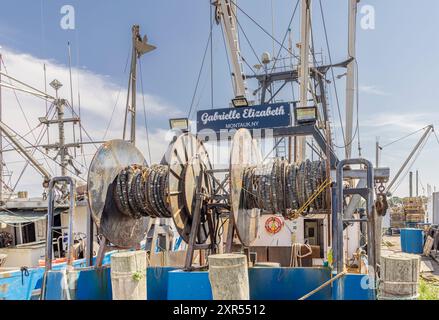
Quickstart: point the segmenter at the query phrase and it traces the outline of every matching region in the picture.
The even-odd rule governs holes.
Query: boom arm
[[[16,147],[18,152],[32,164],[42,175],[45,179],[45,181],[49,181],[51,179],[51,175],[50,174],[33,156],[19,141],[15,136],[17,135],[6,125],[6,124],[1,121],[0,122],[0,129],[7,137]]]
[[[401,167],[395,176],[389,184],[387,188],[386,193],[390,193],[389,192],[391,188],[395,183],[398,179],[414,155],[421,145],[428,137],[430,133],[434,130],[433,125],[429,125],[422,136]]]
[[[235,5],[229,0],[218,0],[216,4],[217,7],[218,17],[221,21],[223,28],[224,35],[226,40],[233,71],[234,87],[234,91],[235,97],[245,97],[245,92],[246,88],[245,83],[245,76],[242,70],[242,64],[238,38],[237,28],[236,13]]]

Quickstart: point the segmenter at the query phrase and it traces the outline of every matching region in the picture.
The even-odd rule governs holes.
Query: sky
[[[59,95],[70,99],[67,42],[71,43],[73,76],[74,106],[78,111],[78,92],[81,98],[81,114],[84,128],[94,140],[121,138],[128,77],[126,66],[130,49],[132,24],[140,24],[142,34],[147,34],[149,42],[157,46],[156,50],[142,57],[141,70],[143,90],[138,86],[138,146],[149,162],[158,162],[167,148],[166,137],[169,117],[186,117],[193,99],[192,118],[198,110],[224,107],[228,106],[233,94],[225,49],[220,26],[214,23],[212,30],[212,54],[208,49],[197,90],[194,94],[203,56],[210,33],[210,0],[177,1],[127,0],[75,0],[4,0],[0,6],[0,51],[9,74],[39,89],[44,89],[43,65],[46,65],[48,83],[56,78],[64,84]],[[438,20],[439,2],[435,0],[412,1],[408,0],[362,0],[358,6],[357,51],[358,70],[360,139],[363,157],[374,161],[376,138],[383,146],[429,124],[439,126],[435,82],[439,67],[436,59],[439,55]],[[297,0],[239,0],[238,5],[263,28],[281,42]],[[38,117],[45,116],[46,102],[25,94],[3,89],[3,121],[23,136],[38,124]],[[324,13],[332,61],[338,62],[347,59],[347,0],[321,0]],[[260,56],[264,51],[277,54],[279,46],[242,12],[238,10],[238,18],[241,26],[240,39],[242,55],[251,67],[258,62],[252,49]],[[427,184],[439,186],[439,171],[435,162],[439,149],[439,143],[432,135],[411,169],[419,171],[422,192],[427,189]],[[421,135],[421,131],[403,140],[384,148],[381,155],[381,165],[390,167],[392,176],[397,171]],[[312,12],[314,47],[328,59],[319,1],[313,0]],[[17,186],[17,190],[28,190],[31,195],[39,195],[41,178],[30,166]],[[342,144],[341,127],[338,119],[334,87],[328,93],[337,146]],[[11,182],[13,186],[23,167],[23,160],[11,151],[5,157],[12,175]],[[74,7],[75,25],[73,31],[61,28],[61,8],[66,5]],[[375,9],[374,29],[362,29],[363,7]],[[81,157],[77,166],[84,172],[96,149],[95,145],[85,147],[85,162]],[[336,83],[343,120],[345,80],[343,76]],[[293,43],[299,42],[299,9],[294,17],[291,29]],[[35,156],[50,167],[53,174],[59,174],[59,169],[46,156],[36,151]],[[406,177],[394,193],[405,197],[408,192],[408,181]],[[143,104],[145,106],[149,135],[151,160],[149,156],[144,120]],[[38,135],[38,129],[25,137],[34,144]],[[248,81],[248,87],[255,90],[255,83]],[[342,159],[344,151],[338,148],[337,153]],[[245,72],[251,75],[251,70],[244,65]],[[72,132],[68,130],[68,140],[73,138]],[[352,154],[358,155],[356,143]],[[338,69],[336,75],[342,74],[344,70]]]

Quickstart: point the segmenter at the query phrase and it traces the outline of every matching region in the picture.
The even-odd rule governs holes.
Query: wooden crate
[[[425,214],[407,214],[406,217],[406,221],[409,222],[419,222],[421,223],[425,221]]]

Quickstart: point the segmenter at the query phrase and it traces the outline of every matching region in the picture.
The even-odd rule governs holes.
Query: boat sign
[[[218,132],[221,130],[226,130],[243,128],[254,129],[285,127],[291,125],[291,108],[289,103],[277,103],[275,104],[267,104],[255,106],[206,110],[198,111],[197,116],[197,132],[208,129]]]

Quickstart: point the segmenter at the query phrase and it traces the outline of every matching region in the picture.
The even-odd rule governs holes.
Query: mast
[[[301,0],[301,31],[300,54],[300,65],[299,69],[300,79],[300,107],[303,108],[307,107],[308,101],[309,72],[309,55],[310,33],[310,20],[311,0]],[[295,151],[296,155],[295,157],[296,161],[304,161],[306,153],[306,137],[298,137],[294,140],[296,140]]]
[[[59,157],[60,161],[61,176],[67,176],[69,163],[74,169],[77,173],[79,170],[75,168],[69,155],[69,148],[76,148],[80,147],[80,144],[74,141],[71,143],[66,143],[65,138],[65,123],[72,123],[72,125],[80,121],[79,117],[75,116],[69,118],[65,118],[65,107],[67,102],[64,98],[59,98],[58,91],[62,86],[61,82],[56,79],[49,84],[55,91],[56,93],[53,103],[56,109],[56,119],[50,120],[45,117],[39,118],[39,121],[43,124],[48,126],[55,123],[58,127],[58,137],[59,141],[57,143],[44,145],[42,147],[47,150],[45,151],[52,150],[58,151],[55,158]]]
[[[50,84],[56,93],[56,98],[54,102],[57,112],[57,118],[56,123],[58,124],[58,128],[59,142],[57,147],[55,147],[58,151],[60,157],[61,171],[61,176],[66,176],[67,172],[67,163],[66,159],[67,149],[65,145],[64,117],[64,103],[65,103],[63,99],[59,99],[58,95],[58,91],[63,85],[56,79],[50,83]]]
[[[142,40],[142,38],[140,35],[140,29],[139,25],[134,25],[132,28],[132,48],[131,65],[128,86],[128,91],[126,104],[125,117],[123,132],[123,140],[125,140],[128,121],[128,113],[130,113],[130,142],[135,145],[136,137],[136,92],[137,80],[136,82],[137,74],[137,59],[141,57],[145,53],[149,52],[157,48],[156,47],[147,43],[147,38],[145,35]]]
[[[133,48],[132,52],[131,71],[131,128],[130,139],[131,143],[135,145],[136,135],[136,90],[137,78],[136,80],[137,74],[137,53],[135,47],[137,37],[140,37],[139,32],[139,26],[134,26],[132,29],[132,34]]]
[[[356,72],[355,68],[356,58],[356,24],[357,8],[357,4],[360,0],[349,0],[349,7],[348,32],[349,36],[348,43],[348,54],[349,58],[354,58],[347,64],[346,85],[346,116],[345,123],[346,121],[345,144],[345,155],[346,159],[351,158],[352,151],[353,135],[353,114],[354,104],[355,86]]]

